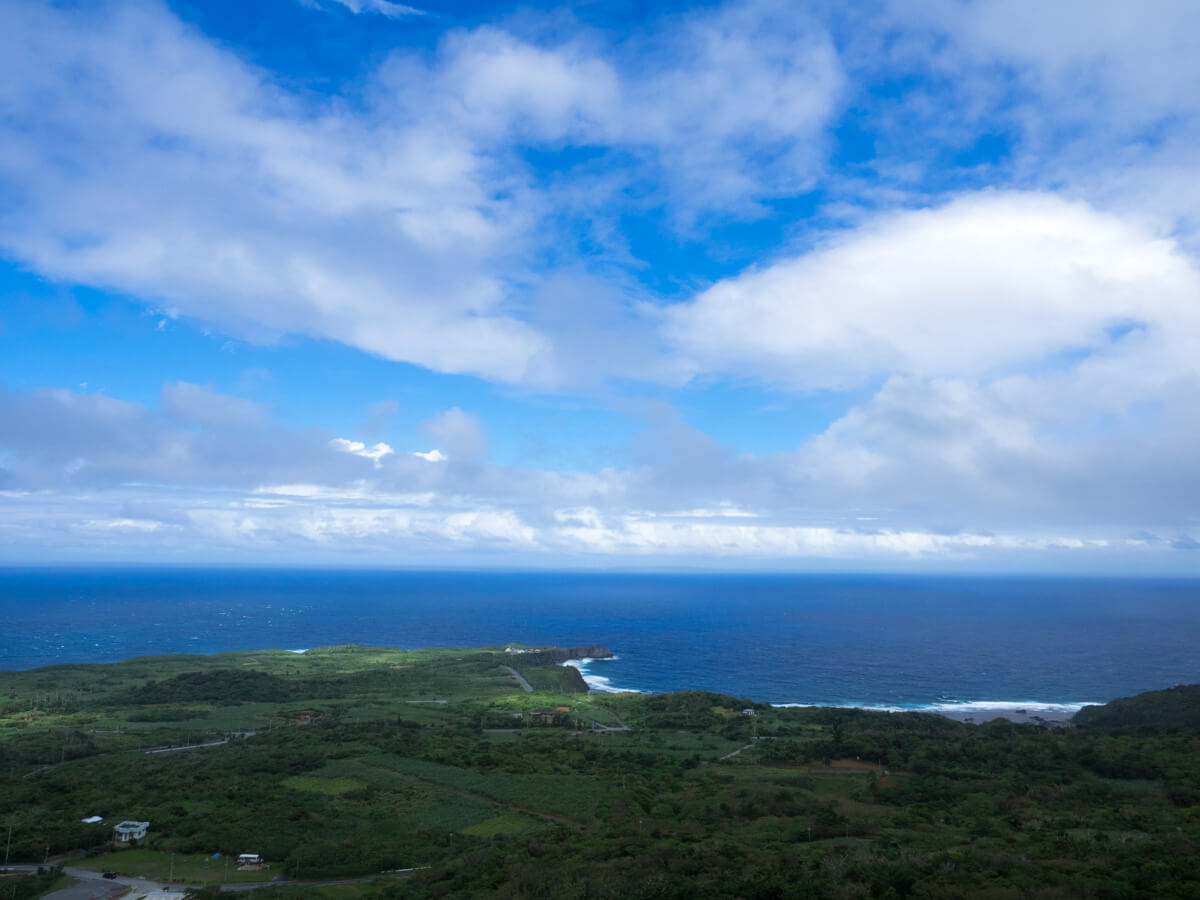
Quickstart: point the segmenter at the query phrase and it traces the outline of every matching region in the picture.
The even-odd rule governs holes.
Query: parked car
[[[106,879],[116,879],[119,875],[114,871],[107,871],[102,873],[102,877]]]

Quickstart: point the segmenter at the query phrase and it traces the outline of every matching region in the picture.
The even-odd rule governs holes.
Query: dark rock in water
[[[560,664],[568,660],[589,658],[594,659],[606,659],[611,658],[615,655],[607,648],[598,645],[567,648],[552,648],[544,650],[535,651],[529,654],[529,662],[535,665],[550,664]]]

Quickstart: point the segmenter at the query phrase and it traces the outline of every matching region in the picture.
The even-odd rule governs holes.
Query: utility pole
[[[5,857],[5,867],[7,868],[9,859],[9,855],[11,847],[11,840],[13,829],[13,823],[10,817]]]
[[[173,882],[173,876],[174,852],[172,852],[170,858],[169,875],[168,882]]]

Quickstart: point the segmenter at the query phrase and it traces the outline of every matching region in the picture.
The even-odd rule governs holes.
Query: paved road
[[[144,753],[149,754],[154,754],[197,749],[207,747],[219,746],[229,743],[229,738],[225,739],[192,745],[175,746],[145,750]]]
[[[518,672],[514,669],[505,665],[500,666],[511,674],[518,682],[525,692],[533,692],[533,688],[525,678]]]
[[[162,882],[125,877],[120,877],[111,880],[103,878],[101,873],[69,866],[63,869],[64,873],[74,879],[77,883],[46,895],[44,900],[111,900],[124,894],[126,889],[130,889],[130,896],[135,897],[162,889]],[[28,871],[36,871],[39,867],[35,865],[10,865],[8,869]]]
[[[65,874],[76,880],[75,884],[46,895],[42,900],[114,900],[122,895],[129,889],[128,897],[133,898],[165,889],[181,892],[187,888],[200,886],[183,883],[171,883],[169,887],[162,882],[122,876],[112,879],[104,879],[101,873],[68,866],[63,869]],[[348,879],[319,881],[301,881],[281,880],[265,882],[234,883],[222,885],[223,891],[249,891],[269,885],[322,886],[370,881],[383,877],[398,878],[408,878],[414,872],[426,867],[413,868]],[[9,865],[10,870],[35,871],[40,867],[35,865]]]

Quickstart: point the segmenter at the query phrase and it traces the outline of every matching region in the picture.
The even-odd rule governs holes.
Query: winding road
[[[525,692],[533,692],[533,688],[523,676],[513,668],[506,665],[501,665],[501,667],[514,677]]]

